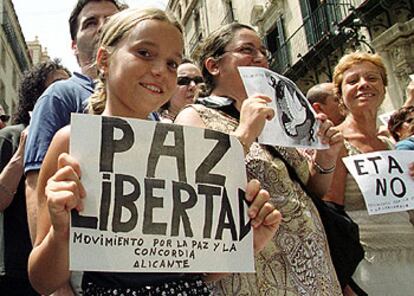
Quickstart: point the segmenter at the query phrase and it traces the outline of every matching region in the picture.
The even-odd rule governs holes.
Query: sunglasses
[[[4,122],[8,121],[10,118],[10,116],[8,115],[0,115],[0,120]]]
[[[180,85],[188,85],[193,81],[196,85],[204,82],[204,79],[200,76],[190,77],[184,76],[181,76],[177,77],[177,84]]]

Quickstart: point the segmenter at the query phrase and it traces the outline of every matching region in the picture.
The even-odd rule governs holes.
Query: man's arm
[[[19,145],[13,154],[13,143],[6,139],[1,139],[0,147],[0,155],[1,161],[0,165],[1,169],[0,178],[0,212],[4,211],[12,202],[18,187],[21,179],[23,175],[23,157],[25,144],[26,140],[27,130],[21,131]]]
[[[403,103],[402,107],[407,107],[413,105],[414,105],[414,81],[412,80],[411,80],[407,87],[407,92],[406,90],[407,97],[406,101]]]
[[[68,109],[67,105],[61,91],[53,84],[38,100],[34,108],[30,124],[24,158],[24,168],[26,177],[25,186],[28,225],[32,242],[33,243],[36,236],[37,214],[38,203],[36,191],[38,175],[44,158],[51,141],[54,135],[58,130],[69,122],[70,118],[70,111],[62,112]]]
[[[27,210],[27,218],[29,229],[31,240],[33,245],[36,235],[37,213],[38,201],[36,191],[37,181],[38,179],[39,171],[31,171],[27,173],[25,183],[26,204]]]

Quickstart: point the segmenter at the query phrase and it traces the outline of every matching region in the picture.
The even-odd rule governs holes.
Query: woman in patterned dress
[[[245,160],[248,177],[259,179],[271,196],[271,201],[282,214],[283,219],[278,232],[262,252],[256,256],[256,274],[233,274],[215,283],[216,293],[224,295],[342,295],[331,260],[326,236],[318,213],[311,199],[304,191],[298,181],[292,179],[289,175],[285,161],[295,169],[297,175],[309,190],[322,197],[330,185],[334,165],[343,140],[342,135],[332,127],[332,123],[323,114],[318,116],[321,126],[318,134],[323,142],[330,144],[330,149],[317,151],[310,162],[295,148],[276,147],[270,148],[257,143],[256,139],[262,130],[266,120],[274,116],[273,110],[266,105],[271,99],[261,95],[247,97],[237,66],[254,66],[268,68],[267,51],[256,32],[249,26],[234,23],[225,26],[212,33],[201,46],[199,62],[206,84],[208,96],[200,100],[201,104],[196,104],[183,110],[176,119],[176,123],[208,128],[234,135],[238,138],[245,149],[246,156]]]

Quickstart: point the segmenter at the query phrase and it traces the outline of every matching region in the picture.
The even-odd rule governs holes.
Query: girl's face
[[[174,92],[176,84],[176,71],[182,57],[183,49],[182,35],[178,29],[169,23],[157,20],[145,20],[138,23],[128,36],[118,44],[109,58],[107,70],[104,65],[99,68],[105,72],[107,96],[107,101],[104,114],[140,118],[144,119],[148,117],[149,113],[156,110],[166,102]]]
[[[345,105],[351,112],[357,108],[361,110],[367,110],[366,108],[376,111],[383,101],[385,94],[385,87],[378,67],[370,62],[366,61],[354,65],[344,72],[342,86],[341,84],[343,100]]]

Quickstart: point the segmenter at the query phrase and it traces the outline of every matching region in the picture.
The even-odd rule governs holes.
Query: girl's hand
[[[270,196],[267,191],[260,188],[260,182],[254,179],[249,182],[246,189],[246,199],[251,202],[251,204],[248,210],[248,214],[251,219],[251,224],[253,228],[254,250],[255,254],[261,251],[273,237],[278,229],[282,218],[281,213],[275,209],[273,205],[269,203]]]
[[[79,211],[83,209],[82,199],[85,197],[86,193],[84,188],[80,181],[80,167],[77,161],[67,153],[62,153],[58,159],[58,171],[48,180],[45,192],[52,226],[55,232],[62,233],[68,233],[69,229],[70,213],[73,208]]]

